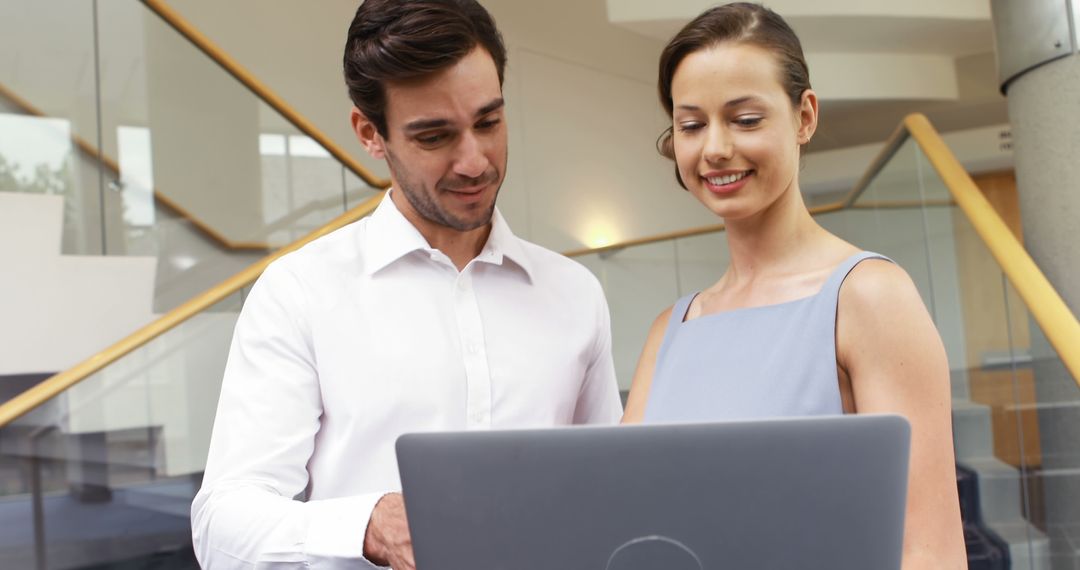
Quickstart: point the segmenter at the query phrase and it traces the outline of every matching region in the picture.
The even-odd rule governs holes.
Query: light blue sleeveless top
[[[683,297],[673,307],[669,324],[657,358],[652,384],[644,415],[644,422],[691,422],[793,416],[835,415],[843,413],[836,362],[835,327],[839,289],[850,271],[861,261],[872,258],[889,259],[873,252],[861,252],[848,258],[837,267],[816,295],[784,303],[715,313],[684,321],[689,305],[697,293]]]

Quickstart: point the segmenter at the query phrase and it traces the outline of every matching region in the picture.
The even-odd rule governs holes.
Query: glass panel
[[[251,264],[273,249],[295,241],[344,212],[345,202],[342,165],[144,6],[130,0],[99,0],[103,150],[112,192],[106,193],[107,252],[112,255],[145,256],[156,259],[156,284],[153,295],[153,311],[162,314]]]
[[[1039,559],[1049,556],[1051,569],[1075,567],[1080,561],[1080,446],[1080,387],[1049,342],[1044,332],[1033,319],[1011,285],[1007,283],[1006,290],[1011,328],[1010,353],[1013,357],[1014,389],[1017,393],[1015,406],[1010,412],[1015,419],[1023,457],[1027,461],[1026,493],[1030,500],[1030,519],[1041,533],[1034,533],[1031,542],[1032,557]]]
[[[1046,568],[1073,567],[1079,560],[1080,502],[1077,447],[1080,390],[1042,334],[965,214],[948,201],[940,199],[945,185],[920,152],[919,163],[928,248],[932,270],[936,321],[944,336],[952,334],[956,341],[950,348],[950,363],[966,365],[966,396],[953,404],[958,459],[975,472],[979,480],[979,502],[984,526],[1006,546],[1014,567]],[[1021,239],[1019,226],[1009,229]]]
[[[677,298],[705,289],[715,284],[720,278],[730,262],[730,256],[726,239],[726,233],[717,232],[675,240],[678,282]]]
[[[870,207],[876,205],[887,205],[899,202],[906,203],[918,199],[919,189],[916,183],[919,177],[917,169],[916,156],[917,143],[908,137],[897,149],[856,200],[855,204],[864,207]]]
[[[58,215],[0,202],[0,213],[30,212],[15,224],[20,241],[32,236],[30,271],[17,272],[26,284],[26,310],[4,318],[18,340],[3,345],[29,347],[0,360],[2,375],[61,370],[83,360],[280,247],[312,231],[375,193],[321,148],[299,132],[138,1],[100,0],[57,7],[32,0],[0,1],[0,192],[63,195],[64,205],[49,200]],[[0,540],[0,566],[17,568],[124,567],[193,567],[188,512],[203,471],[226,354],[246,289],[189,320],[0,430]]]
[[[345,182],[346,202],[346,208],[350,209],[354,208],[380,193],[383,190],[370,186],[357,175],[347,168],[343,167],[343,173]]]
[[[605,290],[611,315],[613,356],[621,391],[629,390],[636,364],[651,324],[662,311],[673,304],[680,294],[675,247],[672,240],[595,254],[575,258],[597,276]]]
[[[1033,470],[1038,463],[1038,430],[1025,408],[1030,402],[1028,395],[1031,389],[1030,362],[1027,350],[1017,351],[1020,329],[1012,325],[1019,317],[1004,288],[1000,268],[962,211],[954,206],[929,206],[930,213],[946,212],[949,216],[929,217],[931,226],[951,226],[951,233],[937,232],[929,243],[935,262],[953,255],[952,270],[947,272],[936,266],[934,274],[940,329],[959,331],[958,353],[950,353],[950,362],[964,365],[963,375],[954,375],[957,382],[963,381],[962,391],[954,391],[954,440],[958,462],[969,469],[978,483],[977,497],[981,533],[996,539],[1017,566],[1045,568],[1046,539],[1036,506],[1042,502],[1038,489],[1031,485]],[[957,299],[951,304],[945,300],[951,294]]]
[[[121,562],[132,567],[194,567],[188,513],[203,472],[227,351],[244,295],[237,293],[128,355],[14,422],[0,429],[0,518],[20,522],[6,525],[0,539],[5,568],[45,568],[96,567]]]
[[[102,187],[97,162],[88,158],[87,150],[97,141],[94,25],[92,3],[80,2],[58,9],[48,3],[31,0],[6,0],[0,3],[0,193],[11,192],[60,195],[64,198],[63,216],[55,229],[64,254],[98,254],[102,252],[101,213]],[[54,236],[42,236],[51,242]]]

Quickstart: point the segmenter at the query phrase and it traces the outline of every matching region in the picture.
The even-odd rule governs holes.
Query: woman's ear
[[[798,123],[797,140],[800,145],[805,145],[809,142],[816,130],[819,111],[818,100],[815,92],[810,89],[806,89],[802,93],[798,109]]]
[[[385,141],[373,122],[369,119],[355,105],[352,109],[350,116],[351,125],[359,141],[365,149],[373,158],[381,160],[385,157]]]

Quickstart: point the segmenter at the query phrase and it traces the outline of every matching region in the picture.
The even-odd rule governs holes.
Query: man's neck
[[[492,228],[491,222],[473,230],[463,231],[435,223],[421,216],[411,205],[401,191],[392,191],[390,197],[399,211],[420,233],[432,248],[436,249],[447,255],[460,272],[480,253],[487,242]]]

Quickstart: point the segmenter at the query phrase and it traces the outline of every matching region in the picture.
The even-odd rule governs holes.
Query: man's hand
[[[410,533],[408,527],[403,496],[399,493],[391,493],[382,497],[373,509],[364,540],[364,557],[378,565],[387,565],[396,570],[415,570],[415,564]]]

